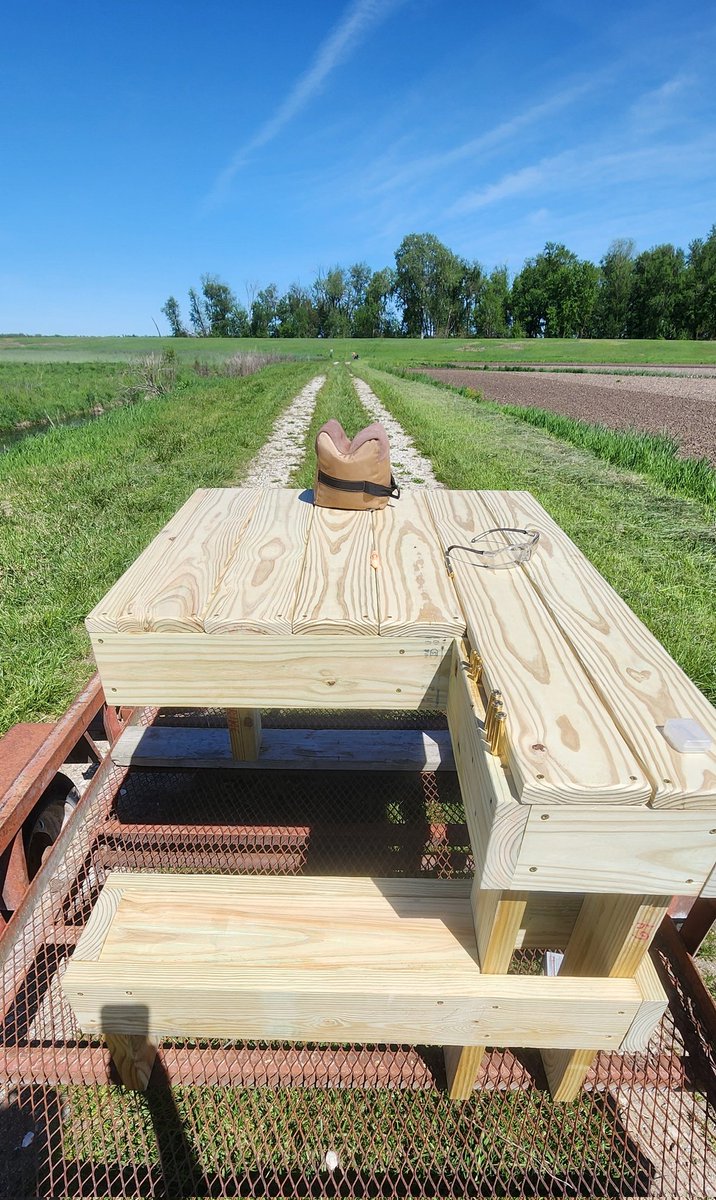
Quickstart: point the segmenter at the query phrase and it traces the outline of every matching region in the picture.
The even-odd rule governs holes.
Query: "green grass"
[[[499,406],[475,401],[452,390],[361,367],[360,373],[416,442],[418,449],[432,459],[437,477],[449,487],[471,489],[525,489],[532,492],[653,632],[713,703],[716,699],[716,603],[716,537],[711,509],[697,500],[676,497],[656,481],[602,461],[587,449],[573,446],[522,421]]]
[[[220,359],[238,351],[275,349],[280,352],[327,360],[332,349],[334,359],[348,360],[352,351],[371,363],[408,364],[434,364],[482,362],[528,363],[532,362],[565,363],[703,364],[716,366],[716,341],[529,339],[213,339],[181,339],[149,337],[80,338],[39,336],[33,337],[0,335],[0,362],[105,361],[122,361],[172,348],[181,362],[190,363],[197,358],[207,361]]]
[[[170,396],[115,410],[79,428],[59,428],[27,438],[0,457],[0,733],[16,722],[59,715],[92,671],[88,641],[83,625],[83,617],[196,487],[235,483],[267,437],[277,414],[316,372],[308,363],[274,366],[244,379],[186,377]]]
[[[75,364],[47,362],[30,365],[6,361],[0,361],[0,433],[23,425],[41,423],[48,424],[100,408],[105,410],[122,402],[130,382],[127,366],[107,361]]]
[[[326,383],[319,393],[317,404],[309,429],[306,442],[307,453],[301,466],[296,472],[291,481],[292,486],[308,488],[313,486],[316,468],[315,441],[318,431],[324,423],[334,417],[341,423],[350,439],[362,428],[370,423],[370,417],[359,401],[349,371],[342,365],[330,367]]]
[[[712,929],[706,936],[699,950],[696,962],[706,986],[712,997],[716,1002],[716,929]]]
[[[613,1141],[624,1138],[608,1107],[593,1106],[591,1096],[561,1107],[557,1120],[549,1097],[536,1091],[480,1092],[461,1105],[451,1101],[443,1091],[357,1089],[188,1087],[134,1094],[115,1087],[62,1088],[64,1121],[63,1140],[66,1163],[148,1168],[163,1165],[173,1194],[193,1194],[201,1176],[213,1181],[252,1178],[257,1172],[290,1180],[299,1172],[306,1180],[323,1180],[327,1194],[334,1194],[324,1162],[329,1148],[338,1154],[340,1174],[359,1180],[374,1172],[389,1186],[398,1184],[402,1173],[433,1188],[439,1172],[455,1183],[477,1179],[493,1185],[497,1195],[515,1176],[543,1180],[551,1194],[550,1182],[563,1182],[581,1169],[585,1190],[593,1179],[600,1195],[605,1187],[636,1189],[639,1164],[634,1147],[627,1143],[615,1155]]]
[[[716,508],[716,472],[708,459],[681,458],[678,443],[669,436],[644,432],[614,430],[602,424],[591,424],[537,407],[495,403],[485,399],[478,390],[452,386],[426,375],[407,374],[399,367],[391,371],[401,378],[417,378],[429,385],[444,390],[448,389],[490,408],[547,431],[577,446],[587,450],[608,462],[650,477],[674,493],[696,499]]]

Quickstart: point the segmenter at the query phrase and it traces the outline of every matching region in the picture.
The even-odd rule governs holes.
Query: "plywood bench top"
[[[444,659],[455,641],[465,638],[484,660],[484,688],[502,692],[508,717],[508,759],[520,800],[665,806],[716,805],[716,710],[529,492],[410,491],[380,512],[347,512],[313,508],[309,494],[293,490],[228,488],[197,490],[88,616],[87,623],[107,695],[119,703],[282,706],[262,683],[261,664],[291,681],[283,701],[290,707],[321,707],[318,696],[327,697],[326,707],[417,707],[434,669],[430,661],[415,684],[423,654]],[[447,576],[445,549],[496,526],[539,529],[542,538],[530,562],[507,570],[480,569],[471,554],[453,554],[454,578]],[[677,754],[663,738],[662,726],[669,717],[693,717],[713,738],[709,753]],[[237,699],[231,689],[244,670],[254,688]],[[436,674],[429,700],[444,699],[443,683]]]
[[[478,963],[467,881],[141,874],[110,874],[63,978],[63,988],[84,1032],[311,1041],[380,1041],[460,1045],[483,1041],[496,1044],[618,1047],[638,1013],[644,997],[635,979],[556,979],[482,975]]]

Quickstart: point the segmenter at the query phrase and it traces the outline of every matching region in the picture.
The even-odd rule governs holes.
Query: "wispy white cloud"
[[[536,126],[575,104],[605,81],[606,72],[599,72],[587,79],[561,89],[545,99],[532,105],[474,138],[468,140],[439,153],[420,156],[410,161],[390,166],[386,158],[378,161],[372,175],[377,180],[373,190],[379,194],[403,188],[407,185],[419,182],[429,176],[470,160],[477,162],[490,152],[510,143],[524,130]]]
[[[653,133],[679,119],[679,100],[693,81],[690,76],[678,75],[664,82],[660,87],[644,92],[632,106],[629,114],[634,130],[642,134]]]
[[[253,153],[274,139],[310,102],[320,90],[332,72],[354,52],[365,37],[405,0],[353,0],[341,20],[319,47],[309,68],[297,81],[274,113],[235,154],[217,178],[208,199],[213,205],[224,198],[232,180],[246,164]]]
[[[518,197],[540,197],[557,191],[563,194],[595,185],[645,184],[650,181],[660,184],[678,176],[682,183],[688,179],[712,178],[716,172],[716,135],[708,133],[687,143],[662,144],[643,148],[628,146],[613,152],[605,152],[598,146],[579,146],[504,175],[494,182],[464,194],[453,203],[446,215],[450,217],[463,216]]]

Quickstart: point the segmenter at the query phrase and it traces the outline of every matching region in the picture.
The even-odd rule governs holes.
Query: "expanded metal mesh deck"
[[[60,991],[60,977],[108,871],[150,870],[459,877],[470,873],[469,845],[456,778],[450,774],[125,770],[106,763],[54,849],[49,863],[0,949],[6,1010],[0,1058],[0,1197],[356,1196],[706,1196],[716,1194],[716,1079],[713,1050],[666,954],[655,955],[672,1005],[646,1055],[601,1055],[578,1102],[555,1106],[546,1092],[537,1054],[494,1050],[486,1056],[477,1088],[468,1102],[447,1099],[441,1050],[433,1047],[291,1045],[173,1041],[162,1044],[148,1092],[131,1094],[115,1084],[102,1042],[82,1038]],[[381,717],[380,725],[437,727],[445,723],[437,714]],[[378,725],[376,720],[355,714],[313,714],[315,725]],[[264,724],[309,725],[312,714],[268,715]],[[541,954],[516,954],[514,970],[540,971]],[[197,723],[197,714],[162,714],[158,721]],[[221,724],[222,715],[208,712],[204,723]]]

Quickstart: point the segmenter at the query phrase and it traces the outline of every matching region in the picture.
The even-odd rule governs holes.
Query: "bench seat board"
[[[463,881],[111,874],[64,976],[63,987],[84,1031],[138,1035],[341,1041],[394,1041],[448,1045],[481,1044],[617,1048],[626,1037],[644,1000],[634,979],[587,979],[481,975],[478,965],[471,916]]]
[[[471,645],[483,659],[483,679],[486,692],[497,690],[503,694],[507,721],[507,756],[518,798],[524,803],[643,805],[650,799],[652,789],[638,761],[586,675],[582,665],[520,567],[505,569],[480,568],[479,560],[465,550],[454,549],[450,557]],[[444,552],[452,545],[469,546],[472,538],[495,524],[479,493],[434,490],[427,498]]]

